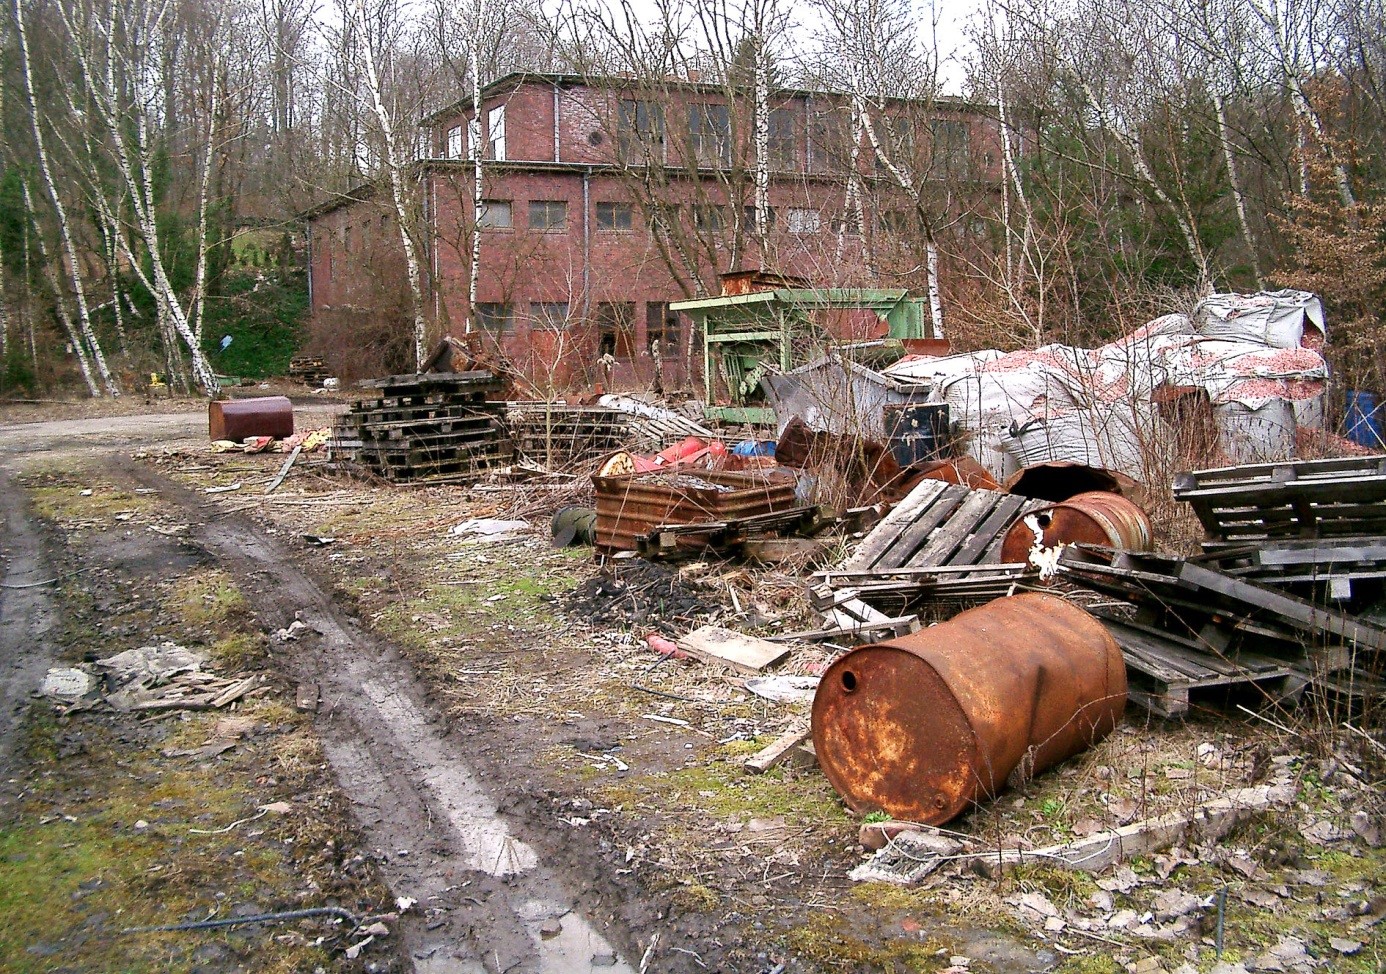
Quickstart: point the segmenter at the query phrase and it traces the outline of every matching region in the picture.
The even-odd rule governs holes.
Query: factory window
[[[614,202],[597,202],[596,207],[596,223],[599,230],[623,231],[632,230],[632,207],[630,203]]]
[[[512,216],[512,207],[510,201],[486,200],[482,202],[477,221],[478,226],[484,229],[507,229],[513,227]]]
[[[567,203],[563,201],[554,201],[537,200],[529,202],[529,226],[530,230],[551,231],[561,231],[565,229],[567,209]]]

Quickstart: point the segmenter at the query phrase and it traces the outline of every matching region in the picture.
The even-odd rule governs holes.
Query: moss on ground
[[[866,939],[864,928],[852,926],[842,915],[824,912],[814,912],[809,915],[804,924],[788,931],[783,936],[784,945],[802,958],[814,962],[826,970],[859,971],[881,971],[890,974],[925,974],[947,968],[951,951],[946,945],[932,938],[912,938],[894,937],[876,941]]]
[[[40,771],[10,820],[0,827],[0,970],[18,974],[63,969],[97,972],[188,971],[198,966],[198,951],[222,952],[249,960],[247,934],[216,931],[120,934],[125,928],[200,919],[247,900],[269,909],[292,907],[291,894],[302,885],[282,852],[295,827],[288,818],[262,821],[258,837],[236,829],[211,835],[193,834],[194,827],[211,832],[256,813],[245,781],[209,765],[168,767],[155,745],[107,744],[104,734],[86,733],[82,755],[58,761],[53,742],[62,731],[41,707],[26,727],[27,759]],[[308,971],[331,960],[325,949],[254,934],[255,970],[269,972]]]

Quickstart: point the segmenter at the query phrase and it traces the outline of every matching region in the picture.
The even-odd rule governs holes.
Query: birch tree
[[[107,393],[115,398],[120,395],[119,386],[107,364],[103,350],[92,326],[81,263],[66,205],[56,183],[44,133],[44,126],[35,90],[24,6],[21,0],[14,0],[14,19],[19,46],[20,66],[38,166],[57,223],[60,245],[77,307],[77,325],[81,342],[85,342]]]

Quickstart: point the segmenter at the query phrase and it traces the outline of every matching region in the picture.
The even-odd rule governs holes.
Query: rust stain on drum
[[[1147,515],[1140,507],[1125,497],[1105,491],[1093,491],[1076,495],[1064,502],[1040,509],[1016,521],[1008,531],[1001,549],[1002,563],[1024,562],[1036,539],[1031,520],[1041,529],[1043,546],[1050,549],[1061,543],[1080,543],[1102,545],[1130,551],[1150,551],[1153,547],[1152,527]]]
[[[981,799],[994,797],[1023,762],[1027,774],[1037,773],[1083,750],[1112,732],[1124,709],[1127,689],[1122,652],[1105,628],[1083,610],[1054,595],[1028,593],[997,600],[964,612],[950,621],[897,640],[859,647],[834,662],[823,675],[812,708],[812,736],[819,763],[831,784],[855,812],[885,811],[894,818],[936,825],[947,822]]]

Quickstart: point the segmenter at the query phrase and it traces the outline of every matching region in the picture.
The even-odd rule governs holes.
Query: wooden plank
[[[912,563],[915,554],[921,545],[925,544],[932,533],[951,518],[970,495],[970,489],[950,484],[947,489],[938,496],[930,507],[918,515],[913,523],[907,526],[870,567],[877,570],[895,568]]]
[[[787,646],[776,644],[760,638],[742,634],[716,626],[704,626],[675,641],[680,649],[708,663],[727,665],[742,672],[758,673],[783,659],[790,651]]]
[[[905,499],[893,509],[875,526],[858,547],[856,551],[842,566],[847,569],[863,569],[873,566],[878,558],[916,518],[917,513],[928,508],[949,485],[941,481],[925,480],[915,487]]]
[[[973,529],[996,505],[1000,499],[1006,496],[995,492],[979,490],[972,491],[959,508],[938,531],[933,534],[923,548],[909,560],[912,565],[923,566],[948,564],[963,541],[969,536]]]
[[[1386,649],[1386,630],[1360,624],[1343,614],[1315,606],[1311,603],[1254,583],[1233,578],[1198,565],[1183,563],[1177,571],[1180,581],[1271,612],[1294,627],[1310,635],[1323,631],[1348,639],[1361,648]]]
[[[997,504],[995,509],[975,528],[973,535],[951,560],[955,564],[976,564],[984,560],[985,556],[996,546],[1030,499],[1014,495],[1005,495]]]
[[[811,727],[807,723],[792,728],[756,754],[746,759],[743,765],[745,771],[752,774],[762,774],[784,761],[792,751],[811,736]]]

